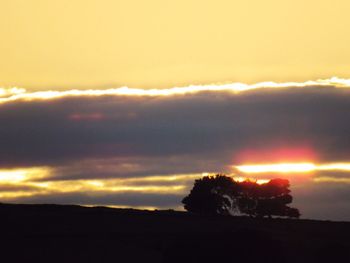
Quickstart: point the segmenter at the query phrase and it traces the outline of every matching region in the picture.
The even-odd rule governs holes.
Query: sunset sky
[[[304,218],[350,220],[350,49],[349,18],[350,2],[345,0],[290,0],[243,1],[151,0],[147,1],[93,0],[56,1],[46,0],[2,0],[0,4],[0,138],[0,202],[81,204],[160,209],[181,209],[181,199],[188,193],[195,179],[210,173],[223,172],[238,178],[270,179],[276,177],[289,178],[294,199],[293,206],[299,208]]]

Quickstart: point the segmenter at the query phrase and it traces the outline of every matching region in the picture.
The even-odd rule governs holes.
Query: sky
[[[0,49],[0,73],[1,85],[10,86],[14,85],[35,88],[72,87],[122,85],[143,88],[153,88],[229,82],[254,83],[264,81],[303,81],[334,76],[349,77],[348,69],[350,36],[347,32],[350,25],[348,14],[350,3],[346,0],[264,0],[222,0],[210,1],[188,0],[151,0],[147,1],[133,0],[59,0],[1,0],[0,19],[0,34],[2,38]]]
[[[99,205],[156,209],[181,209],[181,200],[190,190],[195,179],[208,174],[222,172],[237,178],[268,179],[281,176],[290,180],[295,207],[299,208],[304,218],[350,220],[350,168],[349,145],[350,83],[349,64],[350,54],[349,15],[350,2],[343,0],[243,1],[151,0],[147,1],[93,0],[58,1],[42,0],[2,0],[0,4],[0,58],[0,202]]]

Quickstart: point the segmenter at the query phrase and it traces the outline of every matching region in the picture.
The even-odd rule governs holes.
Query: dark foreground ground
[[[350,222],[336,222],[301,220],[265,219],[253,219],[242,217],[205,217],[188,214],[183,212],[165,211],[144,211],[128,209],[115,209],[99,207],[91,208],[76,206],[34,205],[10,205],[0,204],[0,262],[141,262],[260,262],[308,262],[350,262]]]

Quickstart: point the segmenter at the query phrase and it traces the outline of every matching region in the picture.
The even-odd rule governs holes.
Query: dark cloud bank
[[[195,94],[164,97],[112,96],[94,97],[79,97],[27,102],[14,102],[0,105],[0,167],[50,166],[56,168],[55,179],[132,177],[181,173],[193,173],[223,171],[227,173],[241,150],[269,147],[285,147],[306,145],[316,151],[319,162],[349,161],[350,145],[350,90],[330,87],[309,87],[307,88],[263,89],[235,94],[227,92],[204,92]],[[346,215],[350,218],[350,212]]]
[[[109,96],[89,98],[67,98],[47,101],[19,102],[0,105],[0,163],[2,167],[8,166],[56,165],[88,158],[162,158],[174,156],[185,156],[185,160],[192,156],[221,160],[221,164],[233,159],[237,151],[247,148],[255,148],[302,145],[307,144],[317,150],[322,161],[348,160],[350,143],[348,139],[350,132],[350,91],[323,87],[319,88],[250,91],[238,95],[222,92],[209,92],[192,95],[163,97],[145,97]]]

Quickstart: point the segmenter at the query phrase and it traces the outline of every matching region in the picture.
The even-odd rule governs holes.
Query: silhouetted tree
[[[214,176],[206,176],[202,178],[195,181],[193,188],[188,196],[185,197],[182,201],[186,210],[194,213],[214,215],[221,214],[225,215],[228,214],[232,214],[235,208],[237,208],[237,204],[235,203],[236,197],[239,193],[240,188],[238,183],[231,178],[221,174],[218,174]]]
[[[258,204],[258,200],[260,189],[259,190],[259,185],[254,181],[249,180],[245,180],[245,181],[239,183],[240,187],[240,192],[241,192],[239,197],[237,203],[239,207],[239,211],[244,214],[246,214],[250,216],[256,216],[256,211]]]
[[[301,214],[300,213],[298,209],[296,208],[286,207],[285,210],[285,216],[293,218],[299,218]]]
[[[287,206],[292,202],[293,198],[290,194],[290,185],[288,180],[279,178],[270,180],[268,183],[260,184],[254,181],[248,180],[241,182],[236,182],[232,178],[222,174],[218,174],[214,176],[206,176],[200,179],[196,180],[193,188],[188,196],[184,198],[182,202],[186,210],[196,213],[203,214],[214,214],[233,215],[239,213],[255,217],[273,216],[290,217],[298,218],[300,215],[298,209]]]
[[[271,217],[272,215],[279,216],[298,217],[301,215],[297,209],[288,207],[288,204],[292,203],[293,198],[290,194],[290,188],[289,190],[290,185],[288,179],[277,179],[272,179],[267,183],[261,185],[261,191],[260,195],[258,199],[257,215],[262,216],[267,216]]]
[[[290,185],[288,179],[282,179],[278,178],[271,180],[267,183],[259,185],[255,182],[247,181],[241,183],[243,195],[239,203],[241,212],[253,216],[262,217],[266,216],[270,217],[272,216],[276,216],[299,217],[300,215],[299,211],[295,208],[291,208],[286,205],[291,204],[293,199],[290,193]]]

